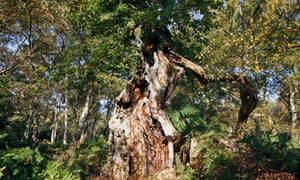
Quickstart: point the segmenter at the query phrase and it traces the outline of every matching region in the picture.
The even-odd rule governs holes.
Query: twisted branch
[[[258,101],[256,88],[251,84],[248,77],[237,73],[229,73],[222,75],[206,74],[205,70],[199,65],[189,60],[173,51],[169,51],[169,58],[176,64],[192,71],[193,73],[202,84],[206,84],[216,82],[230,82],[235,81],[239,83],[241,85],[240,90],[241,106],[239,110],[237,127],[236,128],[236,133],[241,139],[244,135],[244,131],[245,125],[250,114],[256,107]]]

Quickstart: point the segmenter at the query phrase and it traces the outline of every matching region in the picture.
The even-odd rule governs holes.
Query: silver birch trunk
[[[290,92],[290,112],[291,116],[292,128],[294,129],[296,128],[297,120],[297,115],[296,106],[295,97],[295,93],[292,89]]]
[[[86,130],[89,111],[91,102],[92,102],[92,90],[89,90],[87,94],[83,108],[82,108],[78,122],[78,128],[80,135],[80,137],[84,135]]]
[[[68,92],[66,92],[65,99],[65,103],[64,118],[64,127],[63,140],[63,144],[66,145],[67,145],[67,141],[68,125]]]
[[[59,109],[58,110],[59,102],[58,104],[59,100],[59,97],[56,93],[56,98],[54,110],[54,125],[51,130],[51,144],[54,144],[56,140],[57,135],[58,123],[58,115],[59,111],[58,113]]]
[[[58,112],[57,108],[55,108],[54,117],[54,126],[52,127],[51,134],[51,144],[54,144],[55,143],[57,134],[58,122],[57,117],[58,119],[57,115],[58,117]]]

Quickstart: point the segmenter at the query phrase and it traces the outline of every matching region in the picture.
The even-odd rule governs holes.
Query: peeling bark
[[[153,59],[145,59],[142,71],[138,71],[135,76],[128,84],[117,99],[117,104],[115,107],[113,115],[109,123],[110,132],[109,141],[111,149],[107,166],[110,168],[108,176],[112,179],[140,179],[145,176],[149,176],[168,168],[172,168],[174,161],[174,142],[178,134],[168,118],[166,111],[167,102],[177,83],[183,72],[183,68],[171,63],[161,50],[156,50],[151,53]]]
[[[243,127],[249,115],[256,106],[257,100],[256,91],[247,78],[238,74],[228,74],[223,76],[207,75],[202,67],[164,47],[159,43],[161,36],[157,35],[150,38],[149,44],[145,43],[145,47],[143,48],[141,58],[142,62],[134,77],[130,80],[125,88],[116,99],[116,103],[113,114],[109,122],[109,128],[110,132],[109,137],[110,151],[104,171],[107,173],[108,179],[142,179],[146,177],[152,177],[167,169],[172,169],[174,162],[174,143],[179,136],[169,119],[166,110],[170,96],[174,90],[179,79],[186,68],[192,70],[200,82],[204,84],[220,81],[238,81],[241,85],[241,92],[242,105],[239,112],[238,132],[243,132]]]

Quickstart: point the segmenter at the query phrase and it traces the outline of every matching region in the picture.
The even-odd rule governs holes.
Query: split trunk
[[[235,74],[220,76],[207,75],[202,67],[184,58],[167,48],[161,46],[157,40],[159,36],[154,37],[156,44],[146,44],[141,57],[142,62],[135,75],[128,83],[124,90],[118,96],[114,111],[109,123],[109,128],[110,132],[109,136],[110,150],[108,161],[106,165],[107,176],[111,179],[142,179],[146,177],[152,176],[168,168],[172,169],[174,164],[174,143],[178,140],[179,136],[171,123],[166,111],[169,98],[176,86],[177,82],[183,73],[185,68],[191,70],[197,77],[200,82],[204,84],[219,81],[238,81],[241,85],[241,90],[242,106],[239,113],[239,122],[238,126],[242,131],[241,124],[244,124],[249,115],[255,107],[257,102],[256,91],[245,77]]]
[[[173,92],[176,84],[183,72],[183,68],[171,63],[162,50],[158,50],[151,52],[151,59],[144,59],[142,67],[135,75],[135,76],[128,84],[117,99],[117,104],[115,107],[113,115],[109,123],[110,132],[109,139],[111,147],[110,158],[109,162],[110,172],[109,176],[113,179],[141,179],[146,175],[152,175],[164,169],[173,167],[174,159],[174,142],[177,136],[177,133],[170,121],[166,112],[167,103],[171,93]]]

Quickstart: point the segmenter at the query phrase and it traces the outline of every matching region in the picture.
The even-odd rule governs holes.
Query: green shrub
[[[176,174],[179,174],[183,180],[188,180],[197,179],[196,177],[196,173],[194,169],[188,165],[186,166],[184,166],[181,162],[180,158],[177,154],[176,157],[176,164],[175,168]]]
[[[2,176],[6,178],[7,179],[41,179],[40,174],[40,172],[44,169],[45,165],[45,161],[44,157],[40,154],[39,149],[37,148],[33,150],[28,147],[23,147],[25,148],[15,148],[1,153],[0,164],[0,166],[2,170]],[[5,167],[5,169],[2,168]]]
[[[70,158],[66,161],[65,162],[65,167],[67,168],[74,173],[76,173],[80,175],[81,179],[85,179],[89,176],[96,176],[100,174],[101,172],[101,168],[102,166],[105,162],[109,148],[108,143],[105,137],[104,136],[100,136],[95,138],[91,141],[89,141],[80,146],[80,149],[72,149],[70,152]]]
[[[64,166],[62,162],[56,161],[49,161],[46,168],[42,174],[43,178],[49,180],[73,180],[80,179],[79,177],[73,174]]]
[[[292,174],[296,174],[299,169],[300,165],[300,146],[298,143],[294,142],[289,133],[283,133],[273,134],[270,132],[265,132],[262,136],[261,140],[257,141],[256,137],[249,135],[244,138],[243,142],[249,144],[256,154],[257,154],[256,159],[257,162],[261,162],[265,166],[270,169],[276,169],[282,171],[288,172]]]

